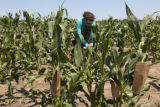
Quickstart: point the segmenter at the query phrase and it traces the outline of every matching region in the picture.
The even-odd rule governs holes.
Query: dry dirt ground
[[[9,105],[10,104],[4,105],[6,104],[1,102],[4,98],[3,96],[8,89],[8,88],[7,84],[0,84],[0,103],[0,107],[38,107],[38,104],[37,104],[29,99],[31,98],[27,98],[21,93],[27,91],[32,87],[23,88],[26,81],[24,81],[20,80],[18,84],[16,82],[12,82],[12,83],[14,87],[14,95],[15,99],[13,103]],[[145,82],[151,84],[151,88],[150,89],[145,96],[144,96],[140,99],[139,103],[147,102],[151,101],[156,103],[150,107],[158,107],[159,104],[160,106],[160,82],[155,83],[151,83],[151,80],[149,79]],[[34,84],[36,88],[45,91],[43,90],[48,90],[50,89],[50,85],[44,81],[44,77],[41,77],[37,79]],[[149,75],[152,76],[159,78],[160,78],[160,63],[155,65],[154,65],[150,67]],[[105,96],[107,99],[111,99],[112,98],[111,89],[110,83],[106,82],[104,90]],[[85,105],[79,102],[78,107],[85,107]],[[79,96],[85,97],[84,96],[82,93],[79,93]],[[148,101],[148,95],[150,95],[150,99]]]

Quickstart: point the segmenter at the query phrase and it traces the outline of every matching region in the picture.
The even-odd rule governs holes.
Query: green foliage
[[[108,20],[96,21],[97,26],[92,28],[96,42],[94,48],[90,47],[86,49],[81,49],[81,42],[76,32],[76,20],[67,17],[67,9],[60,7],[55,15],[52,11],[51,15],[42,18],[39,13],[37,14],[30,14],[26,11],[23,11],[23,17],[25,18],[20,20],[21,12],[15,14],[14,18],[10,12],[7,16],[0,17],[0,83],[8,83],[10,98],[14,97],[11,81],[15,80],[18,82],[20,76],[27,80],[25,87],[31,84],[32,88],[31,94],[33,102],[36,98],[36,95],[40,96],[41,101],[40,106],[46,106],[50,105],[55,106],[77,106],[76,100],[83,103],[87,106],[90,106],[86,100],[87,99],[92,107],[97,106],[102,107],[111,105],[116,106],[120,106],[124,105],[129,107],[131,106],[135,106],[139,100],[149,89],[149,85],[145,86],[141,93],[137,95],[133,93],[131,88],[133,84],[134,72],[135,65],[139,61],[146,61],[151,60],[153,64],[159,62],[160,56],[160,40],[159,36],[160,32],[160,18],[153,19],[152,16],[156,14],[156,12],[151,15],[147,16],[142,20],[138,20],[134,15],[126,3],[125,2],[127,18],[126,20],[118,20],[111,17]],[[34,81],[42,76],[51,83],[53,72],[58,65],[60,67],[61,79],[61,96],[57,97],[51,95],[49,91],[46,92],[35,89],[34,85]],[[114,99],[106,99],[104,93],[104,86],[107,81],[111,81],[116,83],[120,89],[120,94],[118,98]],[[153,103],[139,104],[138,107],[150,105]],[[160,80],[154,77],[148,76],[156,82]],[[77,96],[79,92],[83,93],[86,97]],[[41,65],[48,65],[45,68]],[[72,44],[74,40],[76,43]]]

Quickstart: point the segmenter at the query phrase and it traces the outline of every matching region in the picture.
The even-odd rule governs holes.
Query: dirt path
[[[0,102],[0,107],[32,107],[38,107],[39,101],[40,100],[38,100],[34,102],[30,99],[32,98],[26,98],[25,94],[26,96],[28,93],[30,88],[31,90],[31,86],[29,86],[26,88],[24,88],[24,84],[27,82],[20,79],[19,83],[13,82],[12,83],[14,87],[14,91],[15,101],[10,105],[4,105],[4,104]],[[151,84],[151,88],[150,89],[145,96],[143,96],[139,102],[139,103],[151,101],[156,103],[151,107],[157,107],[159,103],[160,106],[160,82],[156,83],[151,83],[151,80],[149,79],[145,82]],[[45,82],[43,75],[42,77],[41,77],[34,82],[36,89],[38,89],[42,91],[47,91],[51,88],[50,87],[49,83]],[[151,67],[149,73],[150,76],[154,76],[155,77],[160,78],[160,63],[152,66]],[[112,97],[111,91],[111,87],[109,82],[107,82],[105,83],[104,92],[105,96],[107,99],[111,99]],[[0,84],[0,100],[4,100],[6,98],[1,95],[4,95],[8,88],[7,84]],[[85,105],[79,102],[78,107],[85,107]],[[81,97],[85,98],[83,94],[81,93],[79,93],[79,96],[83,96]],[[148,97],[150,94],[150,98],[148,101]],[[24,94],[21,93],[23,92]]]

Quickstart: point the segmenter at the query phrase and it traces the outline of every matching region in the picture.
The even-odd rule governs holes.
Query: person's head
[[[87,11],[83,13],[83,17],[85,18],[86,24],[87,26],[91,26],[95,18],[94,14],[88,11]]]

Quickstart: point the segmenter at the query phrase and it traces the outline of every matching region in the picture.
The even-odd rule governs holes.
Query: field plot
[[[30,14],[26,11],[16,13],[14,17],[10,12],[7,16],[0,17],[0,106],[23,107],[40,107],[48,106],[65,107],[82,107],[86,106],[97,107],[107,107],[111,106],[116,107],[123,107],[121,106],[129,107],[160,106],[160,37],[160,16],[153,17],[156,13],[156,12],[151,15],[146,16],[143,20],[138,20],[131,11],[126,3],[126,9],[127,19],[121,20],[114,19],[111,17],[106,20],[96,21],[96,26],[90,28],[94,35],[95,42],[95,46],[88,46],[82,49],[81,44],[84,42],[79,37],[76,30],[76,20],[67,17],[67,9],[60,7],[56,14],[52,13],[46,17],[41,17],[41,15]],[[19,19],[22,14],[25,19]]]
[[[26,98],[26,96],[22,94],[25,93],[26,93],[27,96],[28,92],[28,90],[32,87],[29,87],[25,89],[24,88],[25,81],[21,80],[20,80],[18,84],[15,82],[13,82],[14,89],[14,93],[15,99],[14,103],[6,105],[0,104],[0,106],[15,107],[30,107],[28,106],[38,107],[38,104],[42,103],[40,101],[40,99],[38,102],[38,97],[35,102],[30,98]],[[157,107],[160,102],[160,82],[154,83],[152,83],[150,79],[147,79],[146,83],[152,84],[150,89],[145,96],[143,96],[139,102],[139,103],[146,102],[155,102],[155,104],[151,106],[153,107]],[[44,77],[40,77],[40,78],[36,80],[34,85],[35,85],[36,88],[42,91],[46,91],[45,90],[49,91],[48,89],[50,88],[50,84],[44,81]],[[154,65],[150,68],[149,75],[159,78],[160,78],[160,64],[155,64],[157,65]],[[106,82],[104,88],[104,94],[106,98],[112,99],[111,86],[109,82]],[[0,96],[4,95],[8,87],[6,83],[5,85],[0,85],[0,87],[1,91]],[[82,107],[86,106],[84,104],[79,102],[78,105],[78,107]],[[82,92],[77,94],[85,99],[86,99]],[[148,97],[150,94],[150,99],[148,99]],[[85,85],[84,88],[86,88]],[[1,99],[2,101],[2,96]],[[87,102],[89,103],[88,100]],[[27,91],[25,91],[26,89]]]

